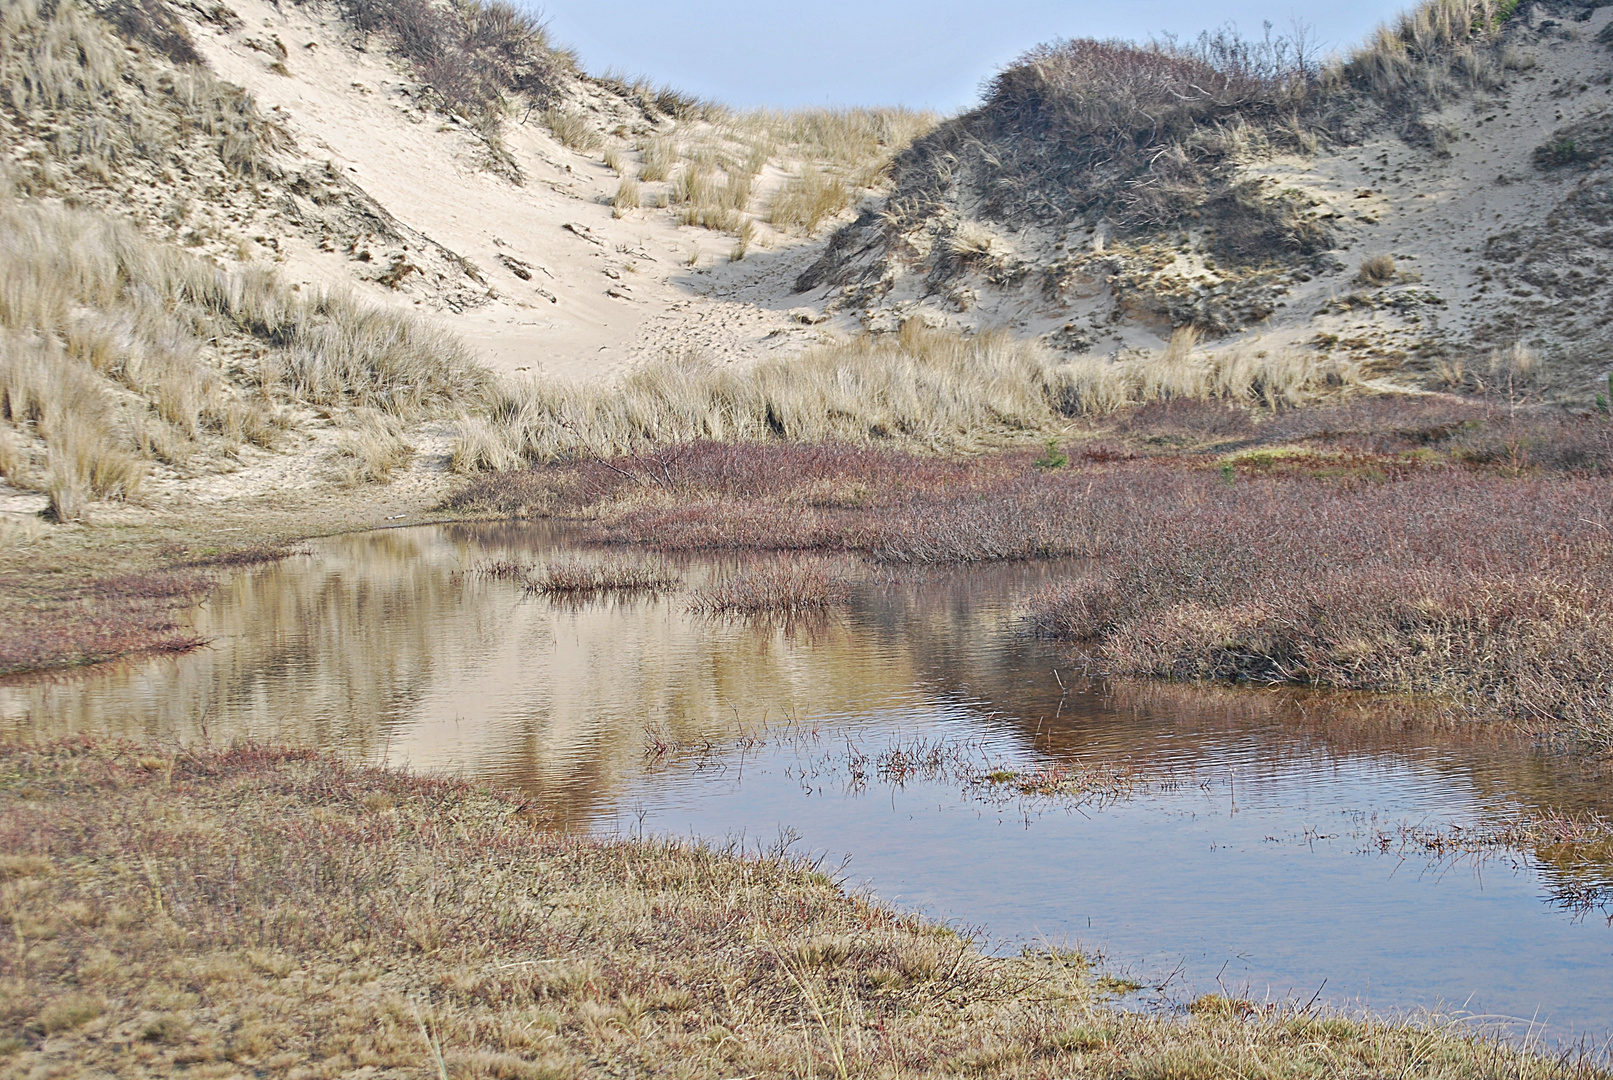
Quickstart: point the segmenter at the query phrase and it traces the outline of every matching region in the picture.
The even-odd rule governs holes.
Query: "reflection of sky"
[[[1225,988],[1259,999],[1309,999],[1326,982],[1322,1001],[1388,1011],[1411,1006],[1541,1020],[1551,1041],[1606,1036],[1613,1016],[1613,931],[1599,914],[1577,919],[1544,906],[1540,879],[1510,859],[1437,867],[1421,857],[1368,854],[1364,826],[1408,821],[1471,822],[1471,804],[1445,778],[1415,766],[1368,761],[1289,768],[1228,783],[1227,768],[1207,769],[1166,793],[1072,813],[1051,804],[996,807],[961,798],[944,784],[874,785],[860,795],[847,795],[841,778],[823,775],[808,789],[797,755],[784,747],[727,770],[681,771],[623,794],[609,828],[773,843],[785,827],[800,833],[799,848],[835,867],[849,855],[845,878],[888,901],[984,931],[998,945],[1082,944],[1152,984],[1181,969],[1168,994],[1178,998]],[[864,746],[886,745],[872,731]]]
[[[1356,699],[1144,683],[1100,686],[1075,681],[1059,648],[1019,633],[1015,615],[1027,594],[1075,566],[1031,562],[932,574],[917,582],[860,585],[849,613],[793,633],[689,616],[685,597],[607,601],[576,608],[526,596],[515,584],[464,573],[487,558],[539,562],[569,551],[564,535],[534,525],[400,530],[319,542],[314,555],[234,574],[195,617],[211,646],[192,653],[0,683],[0,734],[26,737],[86,731],[190,743],[251,738],[323,748],[363,760],[475,775],[519,786],[550,819],[575,826],[656,832],[769,842],[790,827],[813,852],[851,857],[849,876],[889,900],[987,930],[997,942],[1082,941],[1155,982],[1182,964],[1172,993],[1215,988],[1308,998],[1327,978],[1325,1000],[1390,1007],[1446,1005],[1550,1020],[1558,1037],[1613,1025],[1613,931],[1598,914],[1578,920],[1546,902],[1550,881],[1508,858],[1431,870],[1425,860],[1363,854],[1368,825],[1484,823],[1520,807],[1608,807],[1607,786],[1470,731],[1436,734],[1404,720],[1410,704]],[[985,807],[931,783],[846,797],[836,756],[853,742],[872,755],[900,738],[967,746],[974,761],[1031,766],[1052,759],[1129,763],[1157,782],[1141,798],[1104,808]],[[644,753],[650,731],[686,747],[711,739],[718,749],[704,770],[679,753],[653,768]],[[733,559],[691,559],[677,565],[690,585],[727,572]],[[744,734],[765,734],[740,771],[728,750]]]

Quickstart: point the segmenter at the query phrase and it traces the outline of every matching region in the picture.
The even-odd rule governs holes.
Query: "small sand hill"
[[[1613,359],[1613,7],[1534,3],[1490,13],[1489,6],[1434,3],[1417,10],[1408,20],[1463,6],[1463,18],[1495,21],[1494,31],[1444,49],[1437,64],[1401,43],[1375,48],[1424,65],[1416,84],[1382,89],[1362,72],[1371,46],[1306,102],[1276,104],[1259,117],[1243,102],[1194,118],[1198,129],[1184,133],[1145,132],[1137,142],[1155,156],[1130,173],[1059,143],[1058,122],[1000,103],[1020,91],[1008,73],[980,110],[945,124],[897,162],[897,185],[887,206],[845,228],[800,283],[812,300],[881,330],[910,318],[973,330],[1005,325],[1073,354],[1124,356],[1159,349],[1175,330],[1193,326],[1207,349],[1288,349],[1402,386],[1469,388],[1515,373],[1520,354],[1536,389],[1587,403]],[[1120,191],[1167,191],[1142,211]],[[1057,103],[1072,112],[1092,105],[1084,99]],[[1059,202],[1086,183],[1098,190]]]
[[[442,110],[407,64],[390,54],[384,35],[360,36],[329,5],[278,5],[262,0],[232,0],[230,20],[187,20],[198,53],[222,79],[245,88],[284,129],[319,181],[358,193],[376,211],[370,228],[294,220],[286,214],[268,222],[270,257],[284,277],[311,286],[356,282],[371,300],[428,310],[500,372],[601,379],[637,360],[693,350],[723,362],[796,349],[818,338],[791,287],[820,246],[807,233],[775,230],[758,218],[744,261],[729,262],[736,240],[722,231],[681,224],[668,208],[612,209],[622,177],[602,162],[611,149],[625,170],[641,167],[640,142],[676,130],[681,141],[710,137],[710,123],[681,123],[642,107],[602,84],[576,75],[565,79],[557,109],[581,123],[587,151],[569,149],[544,124],[544,110],[526,109],[504,122],[498,161],[473,122]],[[762,209],[790,174],[787,160],[763,168],[751,202]]]

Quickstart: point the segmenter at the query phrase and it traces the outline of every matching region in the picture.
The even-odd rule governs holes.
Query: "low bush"
[[[227,271],[174,246],[148,240],[129,224],[98,214],[20,200],[0,205],[0,356],[0,425],[7,426],[4,475],[20,486],[49,491],[53,515],[64,521],[80,517],[86,499],[134,495],[150,461],[181,467],[202,447],[229,448],[246,441],[271,446],[284,422],[277,403],[288,399],[328,407],[358,406],[405,418],[482,402],[491,380],[459,341],[407,314],[367,307],[344,294],[302,296],[259,269]],[[262,360],[229,373],[219,347],[247,342]],[[366,451],[363,473],[374,478],[381,459]],[[43,445],[44,463],[38,469],[23,448]]]
[[[543,106],[554,102],[562,78],[575,69],[575,57],[552,46],[542,22],[531,14],[499,0],[456,0],[444,5],[425,0],[337,0],[344,17],[361,32],[381,34],[447,109],[476,119],[500,114],[506,94],[516,94]]]
[[[588,560],[573,559],[548,563],[540,567],[522,569],[518,577],[529,593],[565,597],[581,597],[604,593],[664,593],[677,590],[681,580],[664,565],[635,560],[613,559]]]

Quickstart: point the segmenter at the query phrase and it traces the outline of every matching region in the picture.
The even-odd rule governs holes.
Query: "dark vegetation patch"
[[[0,590],[9,595],[0,629],[0,675],[94,663],[133,653],[182,652],[204,643],[189,625],[183,613],[201,599],[213,585],[208,576],[190,571],[156,571],[103,578],[90,583],[41,581],[38,575],[0,580]]]
[[[1579,165],[1593,165],[1603,162],[1613,150],[1613,113],[1603,112],[1557,128],[1549,139],[1533,151],[1533,161],[1536,167],[1547,170]]]
[[[424,0],[338,0],[343,15],[360,33],[381,35],[438,98],[442,108],[475,119],[495,119],[506,95],[515,95],[537,106],[547,105],[558,98],[561,80],[575,71],[575,57],[552,47],[543,23],[535,16],[498,0],[458,0],[446,5]]]
[[[111,0],[94,5],[122,36],[153,47],[176,64],[195,65],[202,61],[186,28],[173,14],[162,0]]]
[[[1545,739],[1599,753],[1613,749],[1613,587],[1613,489],[1606,480],[1509,480],[1468,472],[1371,469],[1376,479],[1342,484],[1292,471],[1238,472],[1228,479],[1134,464],[1091,479],[1091,494],[1080,512],[1089,515],[1093,571],[1044,593],[1031,607],[1045,631],[1081,645],[1098,669],[1188,679],[1210,678],[1430,694],[1525,725]]]

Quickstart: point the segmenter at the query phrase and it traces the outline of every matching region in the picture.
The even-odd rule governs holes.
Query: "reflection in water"
[[[1018,632],[1014,602],[1068,566],[1024,564],[888,581],[866,571],[850,611],[816,626],[761,626],[691,617],[680,595],[558,604],[470,570],[493,559],[532,562],[575,552],[561,532],[515,525],[400,530],[320,542],[313,554],[237,573],[194,616],[212,645],[195,653],[0,683],[0,725],[14,738],[86,731],[186,743],[247,738],[320,747],[364,760],[457,771],[520,785],[558,824],[771,838],[790,827],[812,851],[851,856],[850,881],[1013,942],[1042,937],[1083,941],[1157,979],[1178,968],[1171,993],[1226,988],[1309,996],[1325,978],[1328,999],[1390,1007],[1443,1004],[1550,1019],[1557,1037],[1613,1027],[1613,931],[1599,914],[1564,913],[1548,903],[1565,881],[1609,882],[1607,867],[1553,866],[1525,853],[1511,860],[1445,865],[1367,853],[1374,830],[1402,824],[1473,827],[1531,810],[1613,810],[1606,782],[1482,731],[1442,728],[1411,701],[1081,680],[1056,648]],[[1030,768],[1051,761],[1123,761],[1155,780],[1138,797],[1098,810],[1037,801],[983,802],[949,784],[919,780],[862,794],[806,759],[833,745],[885,746],[916,738],[968,743],[981,758]],[[673,564],[691,588],[733,570],[733,561],[703,557]],[[696,758],[646,756],[646,740],[715,748]],[[795,738],[738,739],[764,731],[794,733]]]

